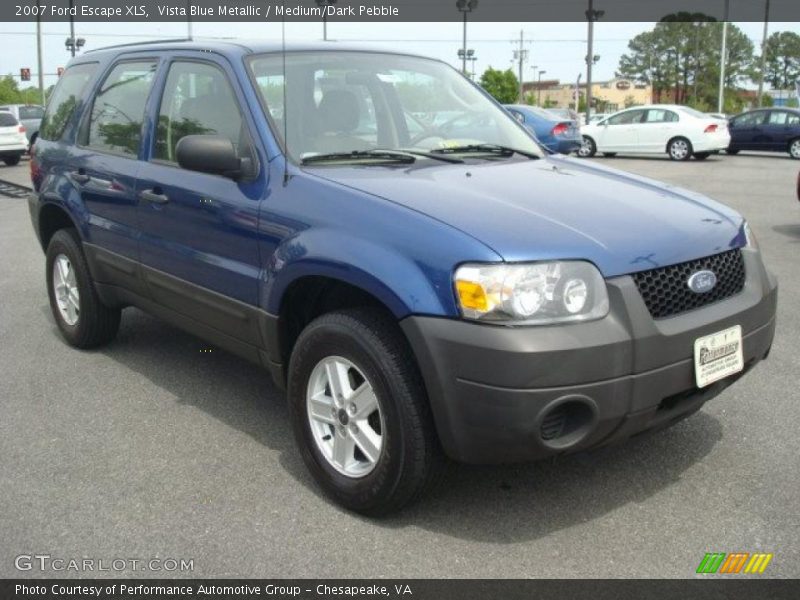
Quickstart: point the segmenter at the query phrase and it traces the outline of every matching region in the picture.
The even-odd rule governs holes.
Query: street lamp
[[[336,4],[338,0],[315,0],[316,4],[323,9],[323,39],[327,42],[327,8]]]
[[[537,95],[537,106],[541,106],[541,81],[542,75],[546,73],[546,70],[541,70],[538,72]]]
[[[468,61],[472,62],[471,73],[471,78],[474,79],[475,77],[475,62],[477,59],[474,49],[468,49],[465,54],[464,49],[458,49],[458,56],[464,64]]]
[[[74,57],[79,50],[85,45],[85,38],[75,38],[74,36],[66,38],[65,43],[65,47],[71,52],[71,56]]]
[[[459,11],[463,13],[463,32],[462,55],[461,53],[462,61],[462,71],[466,76],[467,68],[466,70],[467,52],[467,15],[478,7],[478,0],[457,0],[456,6]]]

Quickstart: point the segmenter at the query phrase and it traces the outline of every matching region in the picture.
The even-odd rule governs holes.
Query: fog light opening
[[[586,397],[568,397],[559,399],[549,405],[542,413],[540,417],[539,435],[542,443],[546,446],[556,449],[564,449],[578,444],[591,432],[595,425],[597,412],[593,401]]]

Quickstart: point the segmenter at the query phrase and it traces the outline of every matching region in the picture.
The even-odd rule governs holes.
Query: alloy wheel
[[[670,154],[674,159],[679,160],[684,160],[688,156],[689,152],[689,146],[687,142],[683,140],[674,140],[670,146]]]
[[[59,313],[61,317],[67,325],[74,326],[78,321],[80,314],[80,297],[74,269],[68,257],[63,254],[58,254],[53,263],[53,289]]]
[[[796,159],[800,159],[800,139],[793,141],[790,147],[790,155]]]
[[[379,400],[371,384],[361,370],[352,362],[342,357],[332,356],[323,359],[314,368],[309,379],[306,395],[307,413],[312,436],[321,454],[333,469],[348,477],[357,478],[365,476],[374,470],[380,459],[384,444],[384,422]]]

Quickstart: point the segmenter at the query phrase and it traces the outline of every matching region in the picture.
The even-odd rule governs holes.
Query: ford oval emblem
[[[703,270],[694,273],[690,276],[687,282],[688,286],[694,293],[703,294],[710,292],[716,286],[717,280],[715,273],[709,270]]]

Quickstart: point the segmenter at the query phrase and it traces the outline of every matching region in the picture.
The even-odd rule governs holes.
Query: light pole
[[[470,77],[474,80],[475,75],[475,71],[474,64],[477,59],[474,49],[467,49],[466,52],[462,49],[459,49],[457,54],[460,60],[461,59],[463,64],[466,64],[466,60],[472,63],[471,73]],[[464,74],[468,76],[468,72],[465,69]]]
[[[721,47],[720,66],[719,94],[718,97],[718,112],[722,114],[724,106],[724,95],[725,77],[727,58],[727,37],[729,14],[729,0],[725,0],[725,5],[723,21],[722,43]]]
[[[537,93],[537,105],[541,107],[541,81],[542,75],[546,73],[546,70],[541,70],[538,72]]]
[[[585,13],[588,23],[588,50],[586,59],[587,67],[586,119],[587,123],[590,121],[591,114],[592,94],[592,69],[593,65],[596,61],[593,51],[594,22],[600,19],[604,15],[604,11],[600,10],[594,10],[594,0],[589,0],[589,4],[588,9]]]
[[[73,36],[65,39],[65,46],[70,52],[73,58],[79,50],[85,45],[85,38],[76,38]]]
[[[456,5],[457,9],[463,14],[463,29],[462,52],[461,56],[462,58],[462,73],[466,76],[467,70],[466,66],[467,56],[467,15],[478,7],[478,0],[457,0]]]
[[[42,41],[41,18],[39,10],[37,10],[36,28],[37,44],[37,60],[38,82],[41,97],[41,101],[43,106],[46,104],[46,100],[44,87],[43,70]],[[40,0],[36,0],[37,9],[40,9]]]
[[[315,0],[317,5],[323,9],[323,40],[327,42],[327,8],[336,4],[338,0]]]
[[[763,104],[763,88],[765,76],[767,44],[770,4],[770,0],[766,0],[764,24],[759,73],[759,80],[757,101],[757,105],[760,109]]]

